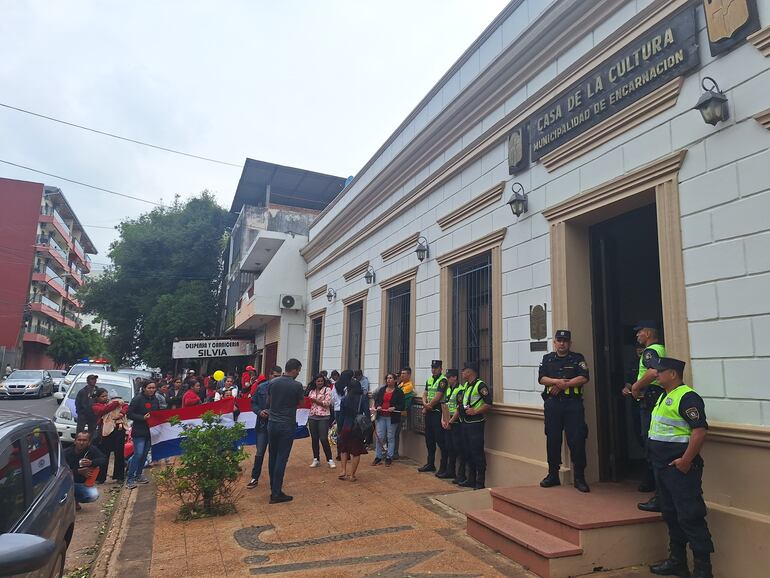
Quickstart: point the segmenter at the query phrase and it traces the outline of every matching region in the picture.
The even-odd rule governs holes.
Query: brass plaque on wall
[[[544,339],[547,335],[547,304],[530,306],[530,339],[539,341]]]
[[[412,404],[409,410],[409,429],[414,432],[425,435],[425,416],[423,413],[423,405],[422,398],[414,397],[412,401]]]

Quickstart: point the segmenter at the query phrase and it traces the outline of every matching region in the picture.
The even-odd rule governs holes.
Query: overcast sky
[[[0,159],[155,201],[171,201],[176,193],[184,198],[209,188],[228,209],[246,157],[319,171],[345,177],[357,172],[453,63],[506,5],[507,0],[277,0],[88,2],[3,2],[0,36],[0,102],[124,136],[240,164],[229,167],[186,158],[111,139],[0,108]],[[0,176],[60,186],[98,249],[95,264],[106,263],[109,244],[117,235],[109,227],[152,208],[144,203],[122,199],[0,163]]]

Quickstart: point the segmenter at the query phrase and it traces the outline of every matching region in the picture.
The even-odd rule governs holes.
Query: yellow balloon
[[[218,370],[213,373],[213,378],[217,381],[221,381],[225,376],[224,372],[222,370]]]

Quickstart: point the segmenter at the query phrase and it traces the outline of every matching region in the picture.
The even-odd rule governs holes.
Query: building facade
[[[91,268],[90,254],[95,254],[96,250],[60,189],[29,182],[0,179],[0,195],[4,209],[1,217],[3,221],[0,245],[8,275],[3,291],[3,300],[0,304],[2,344],[6,349],[7,363],[19,368],[49,369],[55,366],[54,362],[46,353],[52,331],[59,326],[80,327],[80,304],[75,295]]]
[[[429,377],[431,359],[443,359],[445,368],[476,360],[496,399],[486,435],[489,486],[533,485],[547,473],[538,367],[556,328],[572,329],[574,349],[586,355],[592,376],[585,393],[590,480],[623,482],[634,478],[643,456],[633,419],[635,408],[619,393],[636,364],[633,327],[639,318],[659,321],[669,355],[688,361],[687,379],[705,399],[710,427],[705,456],[704,488],[718,553],[714,561],[721,576],[759,576],[770,564],[770,503],[762,486],[770,474],[770,390],[759,385],[770,368],[770,351],[764,338],[770,330],[770,221],[766,217],[770,193],[770,0],[725,3],[695,0],[514,0],[436,85],[339,196],[313,222],[302,254],[307,263],[307,360],[326,369],[361,366],[372,381],[383,380],[385,372],[412,365],[418,388]],[[729,116],[712,126],[694,107],[708,89],[726,98]],[[408,433],[408,453],[419,460],[426,452],[420,434]],[[526,210],[515,216],[509,203],[514,191],[526,199]],[[565,448],[563,475],[570,480],[569,457]]]
[[[305,316],[306,264],[299,251],[307,244],[308,227],[326,205],[342,190],[345,180],[337,177],[251,159],[247,159],[231,209],[238,217],[232,231],[226,257],[225,287],[222,334],[254,340],[256,356],[241,360],[242,366],[231,368],[242,371],[246,364],[253,364],[259,372],[267,372],[277,364],[283,365],[290,358],[305,359]]]

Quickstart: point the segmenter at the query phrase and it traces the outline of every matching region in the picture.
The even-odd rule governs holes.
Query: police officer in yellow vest
[[[457,411],[457,394],[460,388],[458,369],[448,369],[445,373],[448,381],[448,385],[441,406],[441,424],[445,434],[445,442],[448,456],[446,471],[442,478],[457,480],[459,476],[458,472],[462,471],[464,481],[465,459],[462,449],[459,415],[455,418]]]
[[[484,432],[487,412],[491,409],[493,403],[491,390],[485,382],[479,378],[479,368],[477,362],[465,362],[463,370],[463,378],[465,382],[465,389],[462,395],[462,401],[458,407],[459,417],[462,422],[461,431],[467,455],[467,480],[457,484],[461,487],[471,487],[475,489],[480,489],[485,487],[486,460],[485,455]]]
[[[639,360],[637,379],[633,384],[624,388],[623,395],[632,396],[639,401],[639,406],[642,436],[646,447],[646,442],[652,411],[663,390],[656,379],[656,371],[649,366],[651,360],[666,356],[666,349],[659,341],[659,334],[657,322],[650,320],[638,321],[635,327],[637,343],[644,348]],[[652,466],[648,459],[648,465],[645,476],[638,489],[642,492],[650,492],[655,490],[655,482]],[[637,505],[640,510],[655,512],[660,511],[657,494],[647,501]]]
[[[655,371],[657,380],[664,390],[653,409],[648,437],[648,454],[654,468],[662,515],[668,526],[670,542],[670,557],[664,561],[650,567],[652,574],[698,578],[712,578],[710,555],[715,549],[706,521],[706,508],[702,495],[702,478],[704,462],[700,455],[708,427],[703,400],[693,389],[683,383],[684,362],[673,358],[661,357],[649,360],[649,367]],[[695,568],[689,575],[686,552],[688,542],[693,553]]]
[[[539,369],[539,383],[545,387],[543,392],[545,427],[549,473],[539,484],[546,488],[560,485],[559,471],[561,463],[562,438],[565,433],[574,468],[573,479],[574,487],[582,492],[591,492],[584,475],[587,460],[585,446],[587,431],[583,401],[583,386],[589,381],[589,371],[583,355],[570,350],[571,342],[571,331],[562,329],[554,333],[554,351],[544,356]]]
[[[441,452],[440,468],[436,475],[441,477],[446,473],[447,457],[444,430],[441,425],[441,404],[449,382],[443,374],[443,364],[441,360],[433,360],[431,364],[431,377],[427,380],[425,389],[423,393],[423,405],[425,437],[427,452],[427,463],[418,469],[419,472],[435,472],[435,454],[437,444]]]

